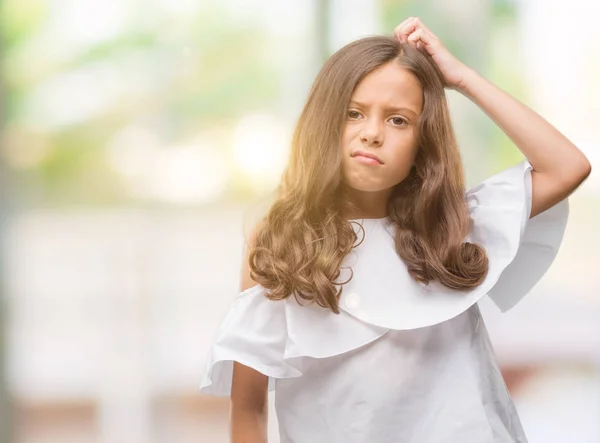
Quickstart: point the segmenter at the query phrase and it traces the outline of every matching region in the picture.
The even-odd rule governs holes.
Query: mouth
[[[357,150],[357,151],[352,152],[351,157],[355,158],[360,161],[367,164],[384,164],[384,162],[376,155],[365,151]]]

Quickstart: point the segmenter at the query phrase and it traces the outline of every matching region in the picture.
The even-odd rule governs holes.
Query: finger
[[[414,24],[415,22],[415,27],[419,29],[422,29],[427,36],[431,39],[434,39],[438,37],[426,26],[420,18],[416,17],[415,16]]]
[[[407,43],[408,37],[410,34],[418,29],[422,29],[424,35],[428,37],[429,41],[436,40],[437,36],[430,31],[418,17],[410,17],[395,28],[394,33],[397,39],[402,43]]]
[[[406,24],[416,19],[416,17],[412,16],[411,16],[407,18],[398,25],[397,24],[396,29],[398,29],[405,25]]]
[[[407,39],[407,43],[413,47],[418,49],[419,47],[419,42],[420,42],[426,46],[428,44],[429,40],[425,34],[423,29],[417,29],[409,35]]]
[[[399,30],[398,31],[399,39],[401,43],[406,43],[409,35],[416,30],[415,24],[411,21],[401,26]]]
[[[417,17],[410,17],[404,20],[404,21],[394,28],[394,34],[398,40],[402,43],[406,43],[407,34],[406,29],[409,29],[408,26],[410,23],[415,21]]]

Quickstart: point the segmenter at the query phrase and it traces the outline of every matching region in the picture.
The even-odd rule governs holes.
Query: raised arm
[[[532,166],[532,205],[530,218],[548,209],[567,197],[587,178],[591,171],[591,165],[583,153],[559,131],[534,111],[523,104],[513,97],[490,82],[470,68],[464,75],[461,83],[456,89],[475,103],[502,129],[524,155]]]
[[[395,28],[394,32],[399,41],[424,50],[432,57],[444,77],[445,85],[460,92],[479,106],[507,135],[525,156],[533,168],[532,177],[532,206],[530,218],[551,207],[568,196],[584,181],[591,171],[591,165],[583,153],[554,127],[532,110],[490,82],[454,57],[436,36],[416,17],[410,17]]]

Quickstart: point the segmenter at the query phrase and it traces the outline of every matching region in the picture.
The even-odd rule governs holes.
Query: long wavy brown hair
[[[255,230],[249,251],[250,277],[265,288],[269,299],[278,300],[294,295],[298,301],[315,302],[339,314],[339,298],[343,288],[338,279],[343,258],[355,247],[358,237],[350,222],[342,216],[357,209],[345,194],[342,180],[340,142],[345,125],[348,105],[354,89],[363,78],[378,67],[390,62],[398,63],[417,77],[423,89],[423,111],[417,124],[418,153],[408,177],[395,187],[388,202],[388,214],[396,228],[395,244],[398,255],[405,263],[411,276],[416,280],[426,284],[434,280],[449,288],[460,290],[476,287],[485,279],[488,268],[487,256],[481,246],[464,242],[472,226],[466,201],[462,165],[445,97],[443,77],[429,54],[386,36],[374,36],[351,42],[331,56],[317,75],[294,132],[289,161],[276,192],[275,200]]]

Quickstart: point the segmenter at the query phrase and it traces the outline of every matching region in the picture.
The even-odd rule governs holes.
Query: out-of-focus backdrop
[[[291,133],[312,82],[325,58],[353,39],[375,33],[388,33],[407,16],[419,15],[459,58],[535,109],[567,135],[587,154],[596,171],[571,199],[571,219],[560,254],[548,275],[522,303],[505,315],[485,301],[481,303],[503,370],[531,443],[600,443],[600,156],[600,52],[600,3],[587,0],[199,0],[0,0],[1,117],[0,180],[1,297],[0,324],[0,443],[146,443],[227,442],[228,400],[201,396],[197,390],[211,338],[239,287],[239,271],[245,228],[278,180],[286,161]],[[521,160],[520,153],[474,104],[451,90],[448,95],[470,185]],[[270,442],[278,442],[276,417],[271,413]]]

